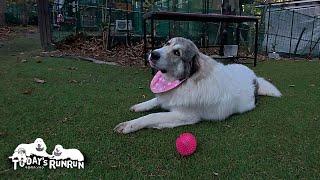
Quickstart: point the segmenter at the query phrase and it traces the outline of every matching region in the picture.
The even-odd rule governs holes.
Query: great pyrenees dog
[[[33,143],[27,144],[22,144],[18,145],[14,151],[14,154],[10,157],[8,158],[13,158],[17,157],[20,161],[22,159],[26,159],[27,156],[35,155],[38,156],[47,157],[51,156],[46,152],[47,148],[47,147],[42,138],[37,138]]]
[[[84,161],[84,157],[82,153],[77,149],[64,149],[63,146],[58,144],[59,145],[56,145],[52,153],[52,158],[58,160],[62,160],[70,158],[71,160]]]
[[[257,95],[262,95],[280,97],[281,93],[275,86],[261,77],[257,77],[255,73],[246,66],[238,64],[224,65],[201,53],[193,42],[184,38],[178,37],[170,40],[161,48],[152,51],[149,57],[149,62],[152,67],[158,70],[162,73],[165,80],[169,82],[179,81],[183,81],[180,85],[175,88],[165,92],[155,94],[155,98],[135,105],[130,108],[134,112],[148,111],[156,107],[160,107],[169,111],[150,114],[136,119],[118,124],[114,129],[116,132],[126,134],[145,128],[155,128],[159,129],[166,128],[170,128],[198,123],[202,120],[223,120],[236,113],[243,113],[251,110],[256,107],[256,99]]]

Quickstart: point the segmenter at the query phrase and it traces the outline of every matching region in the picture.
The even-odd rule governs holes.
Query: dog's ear
[[[195,74],[200,68],[199,58],[199,54],[198,53],[194,55],[191,60],[187,61],[184,62],[184,72],[183,76],[179,78],[180,80],[188,78]]]
[[[199,70],[200,66],[199,59],[199,55],[198,53],[194,55],[190,63],[190,73],[189,75],[190,77]]]

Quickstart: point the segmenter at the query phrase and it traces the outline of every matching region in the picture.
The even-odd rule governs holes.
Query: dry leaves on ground
[[[34,78],[34,81],[37,83],[43,84],[47,82],[46,81],[42,79],[36,78]]]
[[[0,41],[3,40],[1,41],[6,40],[9,38],[11,32],[12,34],[13,31],[11,27],[0,27]]]
[[[71,36],[60,42],[56,44],[57,51],[50,52],[50,56],[73,56],[77,57],[80,56],[92,58],[99,60],[110,62],[115,62],[123,66],[140,66],[140,67],[144,66],[143,51],[143,46],[144,48],[143,42],[140,42],[128,47],[121,44],[116,46],[111,50],[106,50],[104,46],[103,47],[103,42],[101,38],[95,37],[89,37],[91,38],[86,37],[81,34],[75,36]]]

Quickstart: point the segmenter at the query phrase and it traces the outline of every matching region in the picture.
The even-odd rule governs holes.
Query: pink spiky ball
[[[188,156],[192,154],[196,151],[197,143],[196,139],[194,135],[190,133],[182,133],[176,140],[176,149],[179,154],[183,156]]]

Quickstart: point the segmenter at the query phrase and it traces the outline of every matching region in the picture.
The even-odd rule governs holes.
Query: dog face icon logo
[[[37,138],[34,143],[35,143],[36,147],[36,150],[39,151],[45,151],[46,150],[46,146],[43,140],[44,139],[38,138]]]
[[[61,151],[63,147],[60,145],[56,145],[54,150],[53,153],[54,156],[61,156],[62,152]]]
[[[19,148],[19,150],[18,148],[16,152],[14,152],[14,153],[12,156],[11,155],[12,159],[16,159],[20,162],[21,162],[25,163],[27,159],[26,152],[27,151],[23,148]]]
[[[23,148],[19,148],[18,150],[18,154],[21,156],[26,155],[26,150]]]

